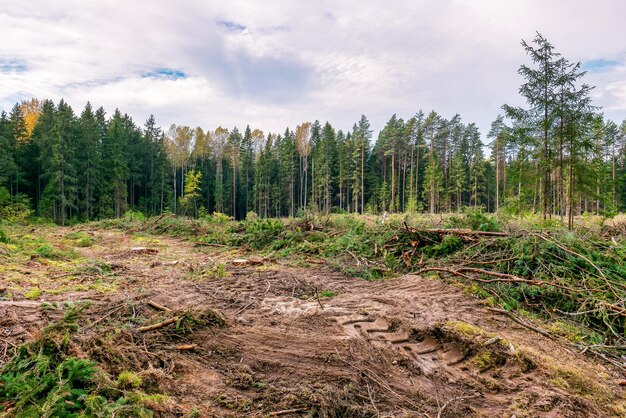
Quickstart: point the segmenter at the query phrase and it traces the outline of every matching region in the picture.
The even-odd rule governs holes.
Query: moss
[[[494,360],[491,352],[487,350],[483,350],[473,357],[470,362],[481,372],[488,370],[496,366],[495,358]]]
[[[116,383],[117,387],[123,389],[134,388],[138,388],[143,384],[141,377],[135,373],[130,371],[124,371],[119,374],[117,378]]]
[[[586,374],[583,370],[567,367],[558,366],[553,364],[551,365],[552,375],[550,382],[557,386],[579,395],[584,396],[589,396],[600,399],[605,398],[611,394],[607,390],[607,389],[597,384],[595,380]]]
[[[37,288],[33,288],[24,294],[24,297],[27,299],[34,299],[39,298],[42,294],[42,293],[41,289]]]
[[[462,321],[448,321],[444,324],[444,328],[456,333],[462,337],[473,339],[477,337],[483,337],[490,338],[495,336],[496,334],[490,333],[479,327]]]

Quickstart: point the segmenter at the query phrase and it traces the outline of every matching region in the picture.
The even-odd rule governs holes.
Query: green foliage
[[[1,226],[0,227],[0,243],[4,243],[6,244],[10,242],[9,237]]]
[[[128,221],[139,221],[141,222],[147,220],[146,215],[139,211],[129,210],[124,213],[124,214],[123,218]]]
[[[138,388],[143,384],[141,377],[135,373],[130,371],[122,371],[118,376],[116,382],[117,387],[123,389],[134,388]]]
[[[26,194],[21,194],[11,197],[8,191],[5,187],[0,186],[0,220],[6,220],[12,222],[23,222],[32,216],[33,212],[31,205],[30,199]]]
[[[238,238],[237,240],[239,244],[246,244],[255,249],[262,249],[276,241],[284,231],[284,224],[279,220],[268,218],[243,223],[243,226],[245,231],[242,237]]]
[[[140,404],[129,400],[126,393],[107,389],[101,384],[108,380],[93,360],[74,357],[71,338],[78,330],[76,323],[78,315],[87,305],[68,306],[62,320],[45,328],[39,338],[20,347],[16,356],[4,366],[0,375],[0,408],[7,415],[26,418],[33,417],[106,417],[114,416],[152,417],[151,412]],[[130,387],[137,388],[136,380],[130,380]]]
[[[432,246],[429,250],[425,252],[432,256],[446,256],[451,254],[459,250],[463,247],[463,240],[457,236],[453,235],[447,235],[437,244]]]
[[[467,228],[479,231],[490,231],[494,232],[501,231],[501,227],[493,215],[486,214],[483,209],[474,209],[466,208],[461,216],[454,216],[448,219],[446,227],[451,228]]]

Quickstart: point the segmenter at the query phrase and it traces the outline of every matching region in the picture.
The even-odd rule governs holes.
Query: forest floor
[[[621,373],[597,357],[578,351],[567,339],[543,335],[513,321],[458,285],[412,274],[371,282],[341,273],[313,259],[306,268],[286,258],[263,257],[248,248],[198,244],[185,239],[125,230],[112,230],[89,224],[73,227],[34,226],[14,228],[9,232],[23,241],[30,239],[37,251],[11,251],[11,245],[0,246],[0,282],[5,300],[0,301],[0,364],[8,362],[19,345],[39,336],[43,327],[61,318],[68,304],[91,301],[79,317],[80,330],[72,338],[72,350],[77,357],[92,359],[112,377],[131,372],[139,377],[138,384],[145,393],[166,395],[143,400],[156,416],[220,417],[224,416],[341,417],[581,417],[624,416],[626,405]],[[533,319],[532,326],[543,329],[549,325]]]

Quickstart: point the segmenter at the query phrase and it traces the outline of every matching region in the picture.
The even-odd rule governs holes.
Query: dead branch
[[[123,305],[122,305],[111,310],[106,314],[97,320],[86,326],[85,329],[91,328],[92,327],[110,316],[114,313],[120,310],[125,306]]]
[[[166,311],[168,312],[172,310],[153,301],[148,301],[147,304],[148,305],[158,310],[162,311]]]
[[[324,307],[321,301],[319,293],[317,287],[315,289],[316,298],[319,305],[322,310],[324,310]]]
[[[507,311],[503,309],[491,308],[487,308],[487,310],[498,313],[503,314],[511,318],[515,322],[527,328],[544,336],[553,340],[556,338],[549,333],[534,326],[523,321],[512,313]]]
[[[283,410],[272,412],[268,415],[270,416],[280,416],[295,413],[305,411],[307,410],[304,408],[293,408],[295,409]]]
[[[141,332],[154,330],[169,325],[178,321],[180,317],[173,317],[166,320],[156,324],[141,327],[137,328],[137,331]]]
[[[430,267],[419,270],[416,274],[420,275],[426,272],[433,271],[444,272],[449,274],[484,283],[504,282],[513,283],[522,283],[534,286],[550,286],[568,291],[574,293],[582,292],[584,290],[572,288],[552,282],[541,281],[537,280],[526,279],[516,276],[504,273],[500,273],[476,268],[466,267],[462,267],[455,270],[439,267]],[[498,277],[495,279],[482,279],[466,275],[464,272],[468,272]]]
[[[346,250],[355,260],[357,264],[357,267],[359,267],[361,266],[361,262],[355,254],[351,251],[346,249]]]
[[[197,242],[193,244],[195,245],[193,246],[200,247],[198,246],[216,247],[227,247],[227,245],[215,243]]]
[[[176,345],[176,349],[180,351],[183,351],[192,350],[196,348],[197,348],[197,344],[182,344],[177,346]]]

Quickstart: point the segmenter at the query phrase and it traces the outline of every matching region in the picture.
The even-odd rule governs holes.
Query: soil
[[[287,261],[255,258],[253,264],[240,262],[258,254],[228,248],[195,246],[187,241],[165,237],[150,237],[93,229],[88,232],[99,239],[95,246],[75,249],[83,255],[108,265],[112,273],[97,280],[112,282],[114,291],[74,291],[32,300],[0,301],[0,349],[4,343],[4,362],[12,347],[33,337],[43,326],[61,316],[60,309],[41,309],[57,302],[92,300],[81,320],[82,330],[78,337],[79,352],[100,362],[112,375],[128,369],[141,374],[146,390],[167,394],[169,401],[155,406],[156,416],[188,416],[194,411],[201,417],[247,416],[404,417],[582,417],[620,416],[624,391],[618,384],[620,374],[577,350],[565,340],[553,340],[532,331],[495,312],[460,287],[435,279],[411,275],[375,282],[347,277],[316,263],[307,268],[295,267]],[[175,332],[170,324],[144,333],[136,328],[183,315],[196,320],[182,332]]]

